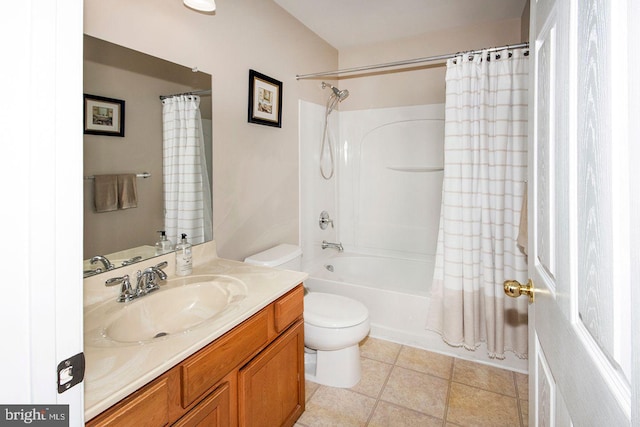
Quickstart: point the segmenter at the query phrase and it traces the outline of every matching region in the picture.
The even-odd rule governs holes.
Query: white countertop
[[[125,274],[135,277],[135,271],[168,259],[170,265],[164,270],[170,277],[174,277],[173,257],[169,255],[138,263],[132,266],[85,279],[85,346],[84,350],[86,361],[85,382],[85,420],[89,420],[130,394],[151,381],[247,319],[309,277],[306,273],[253,266],[240,262],[215,257],[215,243],[194,250],[194,268],[192,276],[207,274],[230,276],[240,280],[246,284],[248,291],[247,297],[240,301],[229,312],[224,312],[190,331],[157,339],[150,343],[116,343],[102,337],[103,322],[98,317],[106,301],[114,301],[119,292],[119,286],[106,288],[103,280]]]

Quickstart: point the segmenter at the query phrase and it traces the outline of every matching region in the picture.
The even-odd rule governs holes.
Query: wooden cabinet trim
[[[170,421],[169,414],[169,380],[168,376],[163,376],[144,388],[136,392],[113,407],[89,421],[86,425],[92,427],[104,426],[115,427],[121,426],[126,427],[133,425],[148,425],[161,426],[168,425]]]
[[[303,309],[304,289],[302,285],[299,285],[284,296],[279,299],[274,303],[275,313],[275,329],[277,333],[284,331],[288,326],[298,319],[302,317],[303,313]]]

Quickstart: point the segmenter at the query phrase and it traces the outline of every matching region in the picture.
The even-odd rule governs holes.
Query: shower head
[[[337,88],[327,83],[323,82],[322,83],[322,87],[323,89],[327,87],[331,88],[331,89],[333,93],[337,98],[339,102],[341,102],[349,96],[349,91],[347,90],[340,90]]]

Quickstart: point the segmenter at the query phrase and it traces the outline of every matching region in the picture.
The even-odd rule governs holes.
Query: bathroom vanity
[[[304,410],[304,392],[303,281],[307,275],[303,273],[258,267],[216,258],[194,268],[194,277],[219,277],[241,281],[247,292],[234,307],[190,330],[136,343],[127,342],[117,334],[115,339],[109,337],[108,319],[116,319],[112,312],[100,311],[102,305],[109,305],[111,310],[124,310],[119,306],[110,305],[108,301],[85,307],[85,353],[87,360],[85,392],[85,414],[88,426],[128,426],[132,425],[161,426],[167,425],[188,426],[204,425],[209,426],[292,426]],[[185,282],[168,285],[165,292],[174,290],[173,286],[184,286]]]

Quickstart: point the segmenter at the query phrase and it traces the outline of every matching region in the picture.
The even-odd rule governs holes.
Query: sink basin
[[[125,304],[108,318],[102,331],[103,337],[113,341],[125,343],[148,342],[159,338],[187,332],[227,312],[248,295],[247,287],[242,281],[229,276],[215,275],[203,275],[169,280],[160,290]]]

